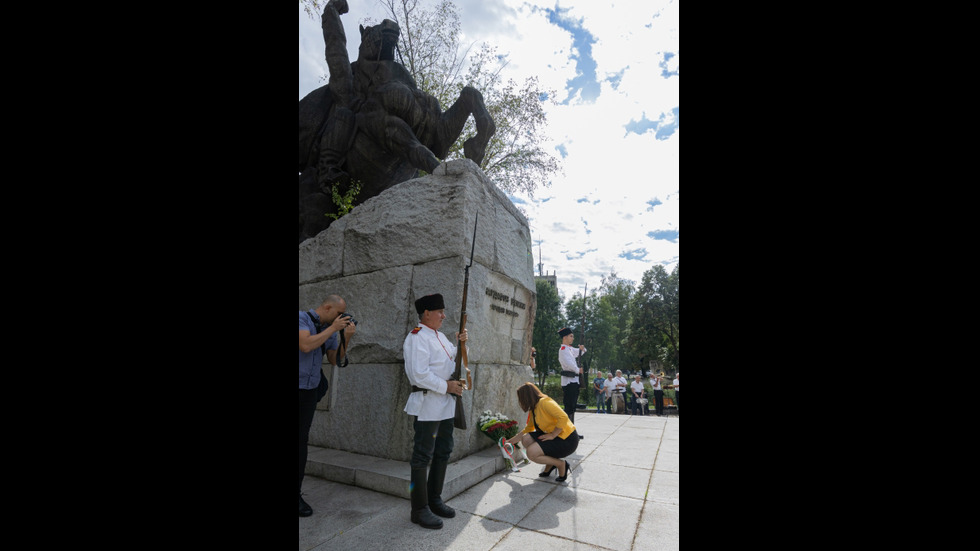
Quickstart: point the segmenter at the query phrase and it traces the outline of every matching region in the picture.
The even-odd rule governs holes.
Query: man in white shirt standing
[[[673,380],[674,398],[674,402],[677,408],[677,412],[679,415],[679,372],[677,372]]]
[[[613,393],[615,386],[613,375],[610,371],[607,375],[607,379],[603,384],[603,389],[606,401],[608,402],[607,413],[618,413],[619,411],[618,407],[613,399]]]
[[[558,331],[562,341],[558,356],[559,362],[562,368],[561,375],[561,384],[563,391],[563,402],[564,410],[570,421],[574,424],[574,416],[577,406],[580,387],[579,376],[582,372],[582,368],[578,367],[575,359],[586,352],[584,345],[579,345],[577,349],[573,349],[571,345],[574,339],[574,335],[570,329],[566,327]],[[584,438],[579,432],[579,439]]]
[[[411,521],[425,528],[442,529],[443,521],[438,517],[453,518],[456,511],[443,503],[441,497],[448,461],[454,446],[453,436],[456,394],[461,398],[464,385],[463,381],[450,380],[454,372],[457,348],[439,329],[445,319],[445,305],[441,294],[431,294],[414,301],[420,320],[420,325],[411,331],[404,341],[405,372],[413,388],[403,411],[414,417],[414,443],[411,461]],[[466,345],[467,334],[465,329],[456,336],[461,347]]]
[[[662,377],[657,375],[651,374],[650,380],[654,393],[654,395],[656,414],[661,417],[664,413],[663,390],[661,384]]]
[[[622,413],[625,414],[626,397],[625,392],[626,392],[627,382],[621,370],[616,370],[616,376],[613,380],[615,385],[613,391],[614,400],[617,395],[618,399],[622,401],[622,407],[623,405]]]

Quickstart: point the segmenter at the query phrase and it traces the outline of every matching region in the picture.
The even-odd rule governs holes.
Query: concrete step
[[[411,469],[409,463],[310,445],[308,449],[308,457],[305,471],[306,475],[355,486],[403,498],[409,500],[410,473]],[[499,448],[494,447],[472,454],[448,465],[442,495],[443,500],[448,500],[507,467]]]

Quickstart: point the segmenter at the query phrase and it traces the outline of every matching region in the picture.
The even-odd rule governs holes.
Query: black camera
[[[351,314],[346,313],[338,315],[341,319],[345,319],[349,318],[349,321],[355,326],[357,326],[358,322],[355,318],[353,318]]]

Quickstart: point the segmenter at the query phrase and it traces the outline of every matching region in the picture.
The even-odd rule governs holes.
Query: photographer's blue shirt
[[[323,358],[322,346],[308,353],[299,350],[299,389],[315,389],[320,383],[320,370]],[[299,311],[299,330],[308,330],[312,336],[318,333],[312,320],[311,315],[319,324],[320,320],[315,312]],[[335,350],[339,348],[339,334],[335,332],[325,341],[326,349]]]

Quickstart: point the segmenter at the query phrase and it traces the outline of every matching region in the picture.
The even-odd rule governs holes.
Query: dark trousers
[[[304,476],[307,459],[308,449],[308,439],[317,403],[316,396],[316,389],[299,389],[299,444],[298,453],[299,459],[298,490],[301,494],[302,483]]]
[[[632,414],[635,415],[637,414],[637,410],[638,408],[641,415],[647,415],[649,412],[649,407],[639,403],[637,397],[633,395],[632,400]]]
[[[454,447],[453,433],[454,425],[454,418],[438,421],[419,421],[415,415],[413,424],[414,430],[414,439],[412,455],[409,463],[411,468],[410,495],[414,522],[416,513],[428,507],[444,505],[441,496],[449,459]]]
[[[664,395],[663,390],[654,390],[655,403],[656,411],[657,415],[663,415],[664,411],[664,401],[663,397]]]
[[[675,390],[674,393],[674,403],[677,408],[677,412],[679,415],[679,390]]]
[[[600,391],[596,391],[595,393],[597,405],[597,413],[600,413],[604,411],[609,414],[609,410],[608,406],[605,402],[605,397],[604,392]]]
[[[577,406],[579,392],[580,386],[578,382],[573,382],[563,386],[563,404],[564,410],[570,421],[574,424],[574,416]]]
[[[416,415],[414,423],[414,444],[410,463],[411,469],[426,468],[432,463],[447,463],[454,447],[453,432],[455,419],[451,418],[440,421],[419,421]]]

